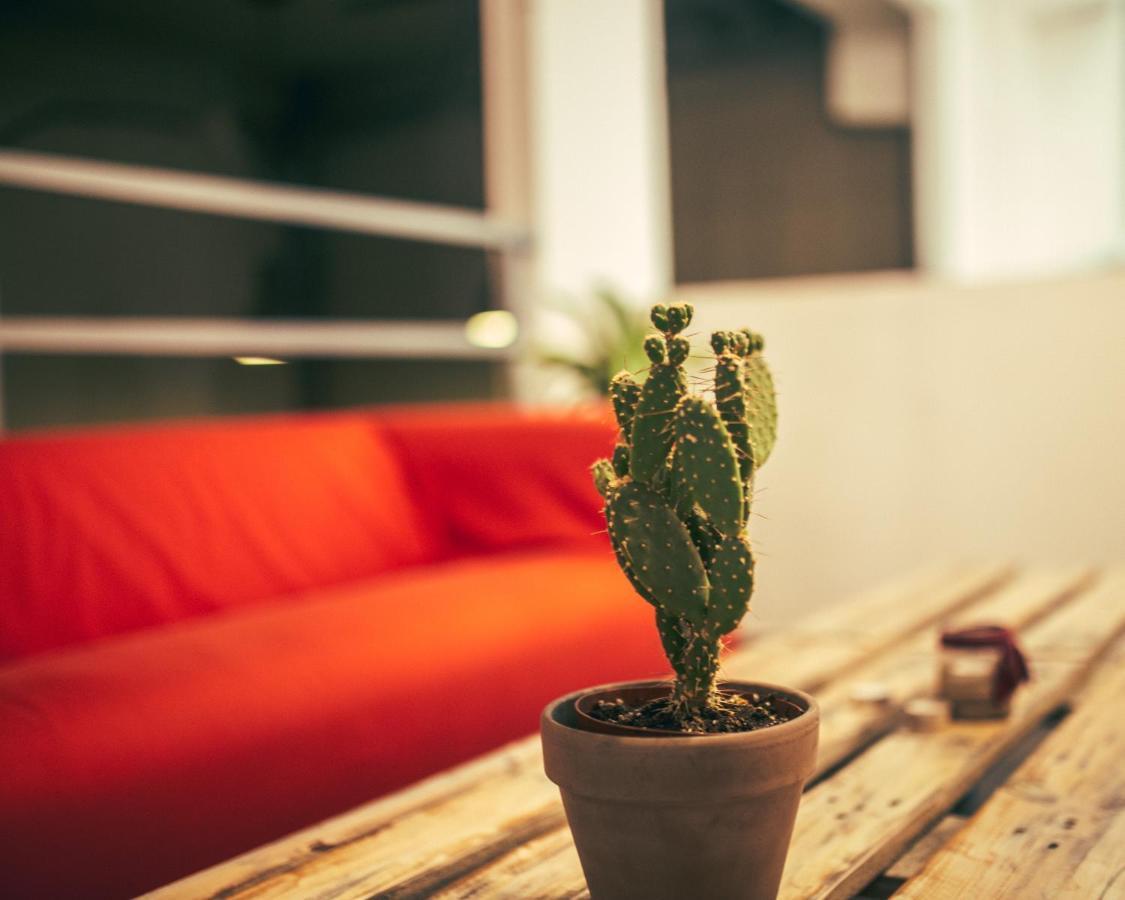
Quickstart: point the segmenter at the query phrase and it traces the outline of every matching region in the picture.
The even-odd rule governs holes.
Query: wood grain
[[[849,671],[854,666],[901,642],[903,638],[934,624],[977,601],[1010,580],[1015,572],[1010,565],[991,564],[966,566],[936,566],[818,613],[809,623],[771,635],[724,661],[723,677],[791,684],[812,692]]]
[[[538,736],[533,736],[450,772],[163,888],[148,896],[162,900],[185,897],[262,898],[417,896],[429,895],[497,859],[510,864],[509,855],[517,850],[525,862],[538,837],[545,840],[560,829],[565,843],[570,841],[557,791],[543,774]],[[732,656],[727,667],[755,672],[761,659],[772,676],[789,684],[810,689],[954,612],[980,600],[1010,577],[1011,567],[1000,565],[933,567],[904,581],[869,593],[824,617],[830,627],[807,633],[811,647],[790,633],[770,635]],[[1047,600],[1018,591],[1020,599],[1004,601],[1025,610]],[[863,622],[873,621],[872,634],[864,637]]]
[[[1121,714],[1121,698],[1125,696],[1125,641],[1121,641],[1078,698],[1077,708],[997,791],[973,819],[896,897],[936,900],[959,900],[970,897],[1007,898],[1125,898],[1125,721]]]
[[[523,846],[452,885],[440,895],[444,898],[557,898],[587,897],[577,856],[566,827]],[[1020,577],[999,592],[948,616],[953,621],[996,621],[1017,624],[1036,621],[1054,612],[1092,582],[1089,570],[1072,569],[1050,573],[1035,573]],[[886,651],[877,671],[905,679],[893,687],[894,691],[905,696],[912,690],[924,690],[933,683],[937,662],[934,633],[930,632],[920,637],[920,646],[909,640],[897,649]],[[828,741],[843,747],[847,739],[862,739],[865,731],[851,719],[845,715],[826,718]],[[874,665],[855,668],[852,678],[820,695],[822,709],[829,709],[832,702],[854,707],[848,700],[848,685],[858,679],[872,676]],[[1062,636],[1071,641],[1070,616],[1057,615],[1047,640]],[[825,857],[825,848],[805,846],[804,853]],[[827,814],[834,822],[837,810],[832,808]],[[1033,632],[1030,639],[1044,640]],[[1121,625],[1125,629],[1125,606]]]
[[[937,733],[898,732],[889,736],[807,793],[801,805],[780,898],[850,898],[884,869],[940,817],[1008,750],[1055,708],[1069,701],[1099,657],[1125,629],[1125,570],[1117,570],[1102,578],[1097,584],[1026,632],[1024,643],[1032,662],[1033,681],[1017,695],[1010,718],[998,722],[956,723]]]
[[[440,900],[522,900],[546,898],[553,900],[566,900],[589,897],[577,853],[568,828],[562,827],[510,853],[493,864],[469,875],[435,896]]]
[[[840,678],[817,693],[822,715],[818,771],[832,769],[854,752],[897,725],[901,705],[911,698],[930,694],[934,687],[938,663],[937,626],[909,639],[891,651],[878,655],[868,663],[850,669],[845,678]],[[1023,574],[979,602],[953,611],[938,625],[1001,624],[1020,631],[1033,624],[1094,582],[1094,572],[1086,568],[1074,567],[1056,571],[1035,571]],[[852,692],[858,684],[879,684],[887,690],[887,704],[858,703],[852,700]]]
[[[965,826],[967,818],[961,815],[949,814],[940,820],[931,830],[927,832],[898,859],[894,863],[884,874],[887,878],[899,881],[905,881],[918,875],[926,865],[945,845],[951,838]]]
[[[221,898],[306,897],[305,887],[322,881],[317,871],[347,872],[352,865],[384,874],[387,885],[407,879],[418,872],[417,860],[396,858],[396,845],[404,840],[418,844],[426,869],[441,856],[441,841],[461,840],[461,850],[478,853],[492,841],[506,841],[509,834],[520,834],[526,841],[531,835],[518,825],[519,818],[556,805],[558,792],[543,774],[539,737],[535,735],[398,792],[144,895],[161,900],[210,897]],[[494,789],[496,801],[512,803],[514,816],[505,816],[486,796]],[[554,824],[540,823],[545,832],[565,821],[559,806]],[[437,821],[441,824],[429,843],[421,840]],[[456,818],[467,808],[469,815],[458,824]],[[496,849],[490,856],[505,852]]]

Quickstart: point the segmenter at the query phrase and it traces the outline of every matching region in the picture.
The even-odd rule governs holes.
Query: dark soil
[[[722,691],[699,715],[685,723],[675,713],[670,696],[657,698],[636,706],[630,705],[623,699],[600,700],[588,711],[592,717],[618,725],[654,729],[677,733],[730,733],[752,731],[789,721],[801,714],[802,710],[780,695],[751,693],[745,695]]]

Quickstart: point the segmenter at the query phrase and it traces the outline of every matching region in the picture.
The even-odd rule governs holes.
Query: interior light
[[[512,313],[506,310],[492,310],[475,314],[465,322],[465,336],[469,343],[478,347],[494,349],[509,347],[515,342],[519,331],[518,321]]]
[[[251,356],[234,356],[234,361],[241,365],[250,366],[282,365],[287,364],[285,360],[267,357]]]

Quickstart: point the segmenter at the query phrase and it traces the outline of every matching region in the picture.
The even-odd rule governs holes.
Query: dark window
[[[477,0],[344,0],[329,3],[211,0],[189,3],[138,3],[133,0],[28,0],[0,5],[0,147],[345,190],[478,209],[484,207],[479,23]],[[249,316],[462,319],[493,304],[485,251],[271,224],[6,188],[0,190],[0,314]],[[489,395],[498,383],[488,363],[312,362],[248,373],[227,360],[155,360],[8,356],[4,363],[9,425],[325,405],[403,397]],[[83,408],[66,397],[101,396]]]
[[[909,267],[912,263],[909,132],[905,127],[864,130],[836,126],[827,118],[823,96],[827,28],[789,5],[771,0],[666,0],[666,23],[676,279],[678,283]]]

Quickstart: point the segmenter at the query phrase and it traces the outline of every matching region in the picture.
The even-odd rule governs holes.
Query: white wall
[[[660,295],[671,283],[671,239],[663,21],[663,4],[647,0],[534,0],[530,4],[529,38],[532,224],[537,246],[536,274],[541,288],[549,292],[582,293],[601,282],[639,296]]]
[[[987,2],[916,4],[911,24],[912,50],[916,249],[919,265],[930,272],[966,281],[1050,275],[1103,264],[1118,253],[1125,215],[1125,2],[1121,0],[1042,0],[991,0]]]
[[[700,341],[709,329],[747,324],[764,333],[779,391],[780,433],[777,448],[758,479],[752,537],[759,558],[754,627],[779,625],[909,569],[934,560],[1008,558],[1038,563],[1125,560],[1125,272],[1079,280],[970,288],[946,287],[904,274],[832,277],[683,288],[681,296],[696,303]]]

